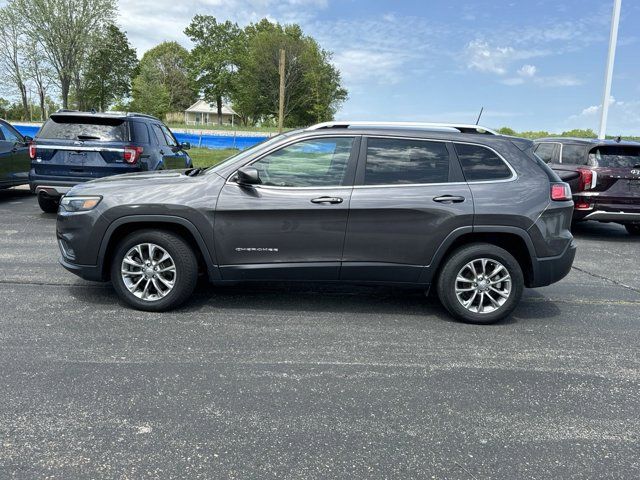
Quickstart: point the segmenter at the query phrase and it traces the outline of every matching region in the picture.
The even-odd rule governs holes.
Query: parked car
[[[0,120],[0,189],[29,183],[28,178],[30,162],[28,150],[29,142],[33,139],[22,135],[10,124],[4,120]]]
[[[52,115],[41,128],[30,147],[31,167],[29,178],[31,190],[38,195],[38,202],[43,211],[52,213],[57,211],[60,197],[76,184],[99,178],[123,173],[169,169],[190,168],[193,163],[186,151],[191,146],[187,143],[180,144],[169,129],[158,119],[148,115],[133,113],[118,114],[70,111],[61,111]]]
[[[549,165],[571,187],[575,204],[574,221],[596,220],[602,222],[613,222],[623,224],[631,235],[640,235],[640,143],[627,141],[565,138],[543,138],[536,141],[535,153]]]
[[[497,135],[482,127],[461,125],[340,123],[332,122],[279,135],[207,169],[123,175],[77,185],[63,197],[56,224],[63,267],[87,280],[111,280],[119,297],[137,310],[164,311],[183,303],[192,294],[200,270],[214,283],[283,280],[361,282],[416,286],[426,289],[433,284],[443,304],[453,316],[468,322],[490,323],[508,316],[519,302],[524,287],[538,287],[558,281],[570,271],[576,249],[570,230],[573,205],[569,188],[545,163],[533,155],[533,141]]]

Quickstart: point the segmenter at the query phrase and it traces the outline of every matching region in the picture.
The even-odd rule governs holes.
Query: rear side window
[[[367,141],[367,154],[364,185],[415,184],[444,183],[449,181],[449,153],[445,143],[415,140],[370,138]]]
[[[556,149],[556,145],[552,143],[541,143],[536,147],[535,152],[541,160],[542,159],[546,164],[552,162],[554,158],[554,153]]]
[[[138,143],[148,144],[150,143],[148,130],[146,124],[139,122],[132,122],[131,124],[133,131],[134,141]]]
[[[490,181],[511,178],[512,172],[501,158],[494,152],[488,148],[476,145],[462,144],[455,143],[455,148],[462,167],[466,181]]]
[[[38,138],[68,140],[95,141],[128,141],[128,130],[124,120],[115,118],[70,116],[64,116],[52,116],[43,126],[38,134]]]
[[[601,167],[612,168],[640,168],[640,147],[630,146],[601,146],[595,148],[590,151],[589,156],[590,164]]]
[[[585,148],[581,145],[564,144],[562,148],[562,164],[583,165],[587,165],[587,157]]]

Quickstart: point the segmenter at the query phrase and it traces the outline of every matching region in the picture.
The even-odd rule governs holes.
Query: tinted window
[[[540,143],[536,148],[535,152],[544,162],[549,163],[553,160],[553,156],[555,148],[556,148],[555,144],[549,143]]]
[[[466,181],[484,181],[505,179],[510,178],[512,174],[510,170],[501,158],[491,150],[482,146],[463,144],[455,144],[456,151],[462,167]]]
[[[400,184],[415,184],[444,183],[448,181],[449,173],[449,153],[446,147],[445,143],[414,140],[369,138],[367,142],[367,155],[364,184],[369,185]]]
[[[166,126],[162,125],[160,125],[160,127],[165,137],[167,144],[168,145],[173,146],[177,146],[177,142],[172,134]]]
[[[83,140],[90,141],[94,140],[109,141],[126,141],[128,138],[126,125],[123,119],[92,117],[68,116],[56,116],[49,119],[43,126],[38,134],[38,138],[73,140]]]
[[[586,165],[587,161],[587,158],[584,146],[576,145],[564,144],[562,148],[562,163],[567,164]]]
[[[134,137],[135,142],[147,144],[149,143],[149,135],[148,130],[146,124],[139,122],[132,122],[131,124],[133,129]]]
[[[327,138],[304,141],[288,146],[266,156],[251,165],[258,170],[263,185],[292,187],[331,186],[339,186],[344,184],[345,176],[353,142],[353,138]]]
[[[165,136],[163,131],[161,129],[157,124],[152,124],[152,129],[158,144],[162,146],[163,145],[168,145],[167,140]]]
[[[4,140],[10,142],[21,142],[23,141],[20,135],[12,128],[5,124],[0,121],[0,140]]]
[[[601,146],[591,150],[589,154],[590,163],[596,166],[612,168],[640,168],[640,147],[626,146]]]

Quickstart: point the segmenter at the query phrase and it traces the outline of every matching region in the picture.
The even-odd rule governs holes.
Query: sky
[[[508,126],[518,130],[542,130],[560,132],[575,128],[598,129],[613,0],[448,0],[119,0],[119,24],[127,33],[139,56],[162,40],[175,40],[189,48],[191,44],[182,32],[195,14],[210,14],[221,20],[229,19],[242,25],[265,18],[282,23],[297,23],[325,49],[333,52],[332,60],[339,69],[350,96],[335,117],[344,120],[429,121],[474,123],[480,108],[485,107],[481,123],[490,127]],[[621,20],[609,113],[608,134],[640,135],[640,0],[623,0]]]

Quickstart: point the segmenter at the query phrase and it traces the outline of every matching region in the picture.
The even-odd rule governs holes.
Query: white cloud
[[[624,101],[616,100],[614,96],[610,96],[609,101],[609,109],[607,130],[607,134],[614,135],[620,134],[625,135],[640,135],[640,100]],[[572,115],[566,120],[567,129],[572,128],[590,128],[594,130],[598,129],[602,104],[585,107],[579,114]]]
[[[521,76],[524,77],[532,77],[536,75],[537,69],[534,65],[525,64],[519,69],[517,73]]]

